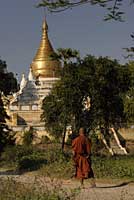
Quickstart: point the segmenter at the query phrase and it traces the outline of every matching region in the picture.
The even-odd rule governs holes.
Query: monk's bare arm
[[[88,157],[90,157],[91,153],[91,141],[88,137],[87,141],[87,145],[86,143]]]
[[[76,143],[75,139],[72,141],[72,154],[74,157],[76,153],[75,150]]]

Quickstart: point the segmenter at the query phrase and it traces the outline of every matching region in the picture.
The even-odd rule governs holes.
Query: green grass
[[[124,178],[129,179],[134,179],[134,157],[132,156],[122,156],[110,157],[106,157],[92,156],[92,167],[96,178],[101,178],[107,179],[105,178],[120,179]],[[38,171],[39,174],[42,174],[47,176],[60,178],[64,178],[68,179],[72,177],[72,176],[75,172],[75,169],[73,161],[70,158],[70,160],[62,162],[54,162],[47,165],[43,165]]]
[[[118,156],[114,157],[108,157],[110,158],[104,157],[103,158],[95,157],[93,159],[93,167],[95,174],[97,178],[121,178],[134,179],[134,157],[132,156]]]
[[[26,171],[30,171],[35,170],[39,174],[46,176],[68,179],[72,177],[75,172],[75,169],[74,164],[71,157],[70,148],[66,149],[66,153],[62,153],[60,149],[60,146],[56,144],[51,144],[53,145],[47,145],[44,147],[38,148],[40,147],[30,147],[26,149],[25,147],[21,147],[19,146],[12,149],[8,149],[2,154],[1,159],[1,168],[6,167],[8,166],[12,168],[19,169]],[[92,165],[94,173],[96,178],[127,178],[134,179],[134,157],[133,155],[123,156],[113,156],[115,157],[107,156],[98,156],[92,155]]]
[[[71,161],[58,162],[50,163],[52,164],[42,166],[37,172],[39,175],[44,175],[48,177],[48,176],[50,177],[54,177],[62,179],[64,178],[65,179],[70,179],[75,172],[75,169],[72,161],[70,160]]]
[[[62,180],[71,178],[75,172],[75,168],[72,159],[70,148],[66,149],[66,152],[64,153],[61,152],[59,145],[53,145],[49,145],[44,147],[26,147],[28,148],[18,146],[13,148],[8,148],[2,155],[0,159],[0,171],[5,171],[10,168],[11,169],[19,169],[27,171],[35,170],[32,173],[38,177],[50,177],[51,183],[49,188],[45,182],[41,185],[39,184],[43,183],[39,179],[29,183],[17,182],[12,178],[4,179],[0,178],[0,200],[14,200],[12,199],[19,200],[73,200],[78,193],[78,191],[69,190],[69,192],[65,191],[62,187],[62,183],[57,183],[59,182],[54,183],[52,178],[58,178]],[[98,156],[92,155],[92,167],[96,178],[102,180],[102,179],[107,180],[115,179],[121,180],[125,179],[130,180],[134,180],[134,155],[124,156],[117,156],[113,157],[109,156]]]

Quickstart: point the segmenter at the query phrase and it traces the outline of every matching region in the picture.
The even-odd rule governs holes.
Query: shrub
[[[43,164],[47,164],[47,160],[44,158],[45,157],[39,154],[31,154],[33,155],[28,155],[24,156],[20,159],[18,160],[17,167],[19,170],[27,170],[29,171],[37,169]]]
[[[41,138],[41,144],[47,144],[51,142],[50,138],[48,136],[44,136],[44,134]]]
[[[47,162],[47,158],[44,153],[44,152],[40,150],[33,146],[17,145],[18,146],[10,147],[6,148],[4,152],[2,153],[1,158],[1,162],[3,165],[10,166],[14,165],[20,170],[30,170],[39,168],[42,164],[46,164]]]
[[[63,163],[64,161],[68,161],[70,158],[70,153],[65,152],[67,153],[61,151],[61,149],[57,148],[54,148],[44,151],[44,155],[48,162],[49,163],[59,162]]]
[[[18,169],[25,170],[34,170],[40,168],[39,173],[48,176],[64,178],[69,178],[75,173],[75,169],[74,164],[71,157],[71,153],[68,151],[64,153],[60,150],[60,147],[55,144],[44,145],[44,149],[40,149],[34,146],[18,146],[5,149],[1,157],[1,161],[5,161],[5,163],[9,163],[10,165],[13,161]],[[92,158],[92,164],[93,170],[95,174],[95,177],[100,178],[134,178],[134,160],[133,156],[117,156],[111,157],[108,153],[108,156],[102,155],[97,155],[97,156],[93,154]]]
[[[29,130],[24,132],[23,139],[23,144],[27,146],[32,144],[34,136],[34,132],[33,127],[30,127]]]
[[[95,155],[99,155],[104,153],[105,154],[106,149],[101,139],[99,139],[97,134],[93,134],[91,135],[92,149],[92,154]]]
[[[93,157],[93,168],[95,172],[97,178],[105,177],[114,178],[134,178],[134,158],[130,156],[118,156],[110,157],[108,158],[104,156],[105,157]]]
[[[15,163],[21,158],[26,155],[29,155],[33,153],[33,147],[31,146],[15,145],[17,146],[9,146],[4,149],[4,151],[1,156],[1,160],[5,162],[6,163],[11,163],[15,162]]]
[[[1,124],[0,122],[0,154],[4,151],[4,147],[5,149],[8,145],[13,146],[15,145],[15,133],[10,130],[5,124]]]
[[[79,136],[78,133],[73,132],[72,134],[68,135],[68,137],[66,143],[67,145],[71,145],[73,140],[78,136]]]

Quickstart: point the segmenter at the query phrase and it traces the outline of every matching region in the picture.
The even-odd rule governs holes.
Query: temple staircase
[[[125,152],[123,147],[121,148],[119,147],[114,139],[113,138],[110,142],[110,146],[113,152],[113,155],[125,155],[128,153]],[[123,149],[122,150],[122,148],[123,148]]]
[[[113,155],[127,155],[128,154],[125,148],[125,147],[122,146],[119,138],[117,133],[116,132],[112,127],[111,129],[112,137],[110,141],[110,148],[112,149],[113,153]]]
[[[102,136],[101,138],[105,146],[111,155],[126,155],[128,154],[125,147],[122,146],[120,141],[119,137],[114,128],[112,128],[110,129],[111,135],[110,141],[108,146],[108,144],[103,134],[100,136]]]

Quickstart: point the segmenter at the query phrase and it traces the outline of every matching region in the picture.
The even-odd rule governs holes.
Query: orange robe
[[[90,158],[91,150],[91,141],[86,137],[87,136],[81,135],[79,136],[73,140],[72,144],[72,148],[74,152],[74,159],[76,170],[76,175],[75,173],[76,178],[84,178],[82,179],[87,178],[94,177],[93,171],[91,167],[91,162]]]

